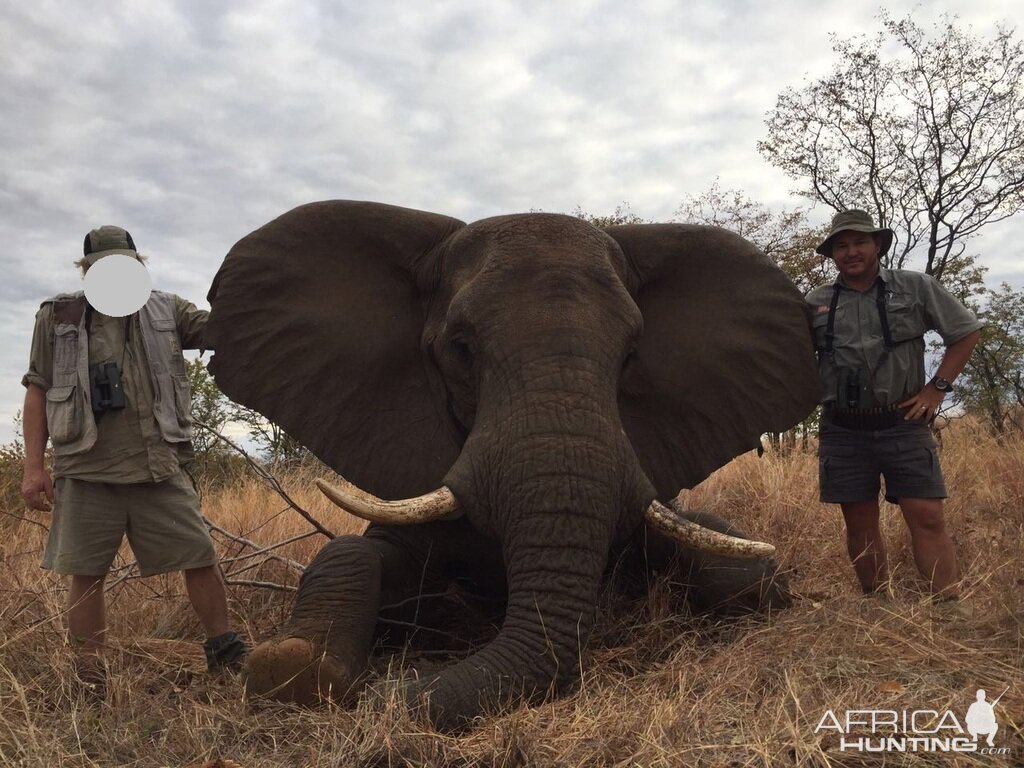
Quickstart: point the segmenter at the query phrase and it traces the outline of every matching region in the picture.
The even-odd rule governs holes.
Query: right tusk
[[[316,479],[317,486],[331,501],[351,514],[371,522],[386,524],[407,525],[445,519],[453,519],[459,516],[457,501],[449,488],[444,486],[428,494],[410,499],[395,501],[388,501],[380,499],[339,477],[337,485],[332,485],[321,479]]]
[[[771,544],[732,536],[718,532],[700,525],[678,515],[672,509],[654,499],[645,514],[646,521],[666,535],[686,546],[699,551],[743,559],[753,559],[772,556],[776,548]]]

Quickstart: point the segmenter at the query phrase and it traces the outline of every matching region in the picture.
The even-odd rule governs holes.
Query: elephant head
[[[789,280],[751,244],[722,229],[677,224],[620,226],[601,230],[575,217],[536,213],[489,218],[468,225],[444,216],[368,202],[326,201],[296,208],[242,239],[227,256],[210,291],[209,345],[216,351],[210,367],[225,394],[264,413],[355,486],[341,501],[375,515],[382,508],[373,498],[402,499],[434,493],[421,501],[496,546],[507,583],[507,609],[501,632],[489,645],[419,686],[431,720],[450,726],[511,698],[531,697],[575,679],[609,553],[643,527],[644,513],[657,498],[666,501],[742,452],[758,447],[761,433],[790,428],[818,402],[819,388],[804,302]],[[337,686],[359,675],[376,610],[348,611],[349,591],[377,588],[379,558],[354,541],[310,567],[300,591],[295,633],[321,652],[309,624],[332,625],[321,669]],[[348,577],[319,582],[357,560],[374,561],[362,587]],[[277,664],[283,652],[274,651],[260,663]]]

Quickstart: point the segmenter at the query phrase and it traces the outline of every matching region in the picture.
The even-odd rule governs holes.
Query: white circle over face
[[[89,268],[84,277],[84,292],[89,303],[99,312],[112,317],[121,317],[135,313],[148,301],[152,287],[151,278],[145,266],[135,258],[124,254],[112,254],[99,260]]]

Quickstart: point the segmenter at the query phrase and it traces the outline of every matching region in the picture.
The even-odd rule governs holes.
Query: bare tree
[[[806,210],[798,207],[775,212],[764,205],[751,199],[742,190],[722,189],[717,179],[704,193],[685,197],[673,216],[677,221],[718,226],[736,233],[752,242],[780,267],[804,293],[835,278],[835,271],[832,263],[814,252],[815,245],[825,236],[825,228],[811,225]]]
[[[233,402],[229,408],[230,420],[246,427],[250,438],[258,447],[262,458],[274,468],[287,467],[296,468],[307,462],[313,461],[314,457],[308,449],[296,440],[282,428],[256,411]]]
[[[940,279],[947,266],[963,259],[967,241],[986,225],[1009,217],[1024,209],[1024,51],[1009,28],[997,24],[994,37],[986,40],[956,25],[957,18],[943,17],[930,38],[909,18],[895,20],[881,12],[882,31],[872,38],[831,39],[839,61],[831,73],[801,89],[785,89],[767,118],[767,138],[757,144],[763,157],[803,184],[797,193],[836,209],[871,206],[883,225],[894,228],[899,242],[890,257],[893,267],[903,267],[911,253],[924,253],[924,271]]]
[[[957,398],[968,410],[985,418],[994,434],[998,436],[1024,429],[1024,291],[1016,291],[1004,282],[999,289],[985,291],[985,305],[977,307],[979,316],[985,323],[979,343],[968,363],[957,387]]]
[[[628,202],[624,202],[616,206],[614,212],[608,215],[596,215],[585,212],[579,205],[571,214],[600,228],[629,224],[641,224],[652,223],[633,212]]]

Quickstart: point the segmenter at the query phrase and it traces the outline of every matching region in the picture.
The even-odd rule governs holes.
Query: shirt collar
[[[892,279],[892,271],[884,267],[880,267],[879,272],[875,279],[872,283],[868,290],[874,288],[880,280],[884,288],[889,285]],[[841,273],[833,285],[852,291],[846,284]]]

